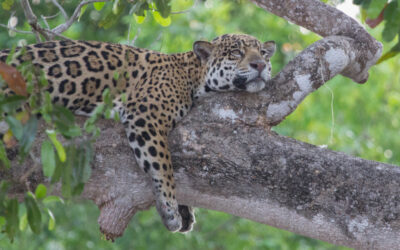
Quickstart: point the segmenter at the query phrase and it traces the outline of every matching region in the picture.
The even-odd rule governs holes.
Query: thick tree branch
[[[267,111],[268,124],[277,125],[288,115],[295,110],[298,104],[308,95],[337,74],[341,74],[350,78],[359,83],[364,83],[368,78],[368,70],[380,57],[382,50],[382,44],[377,41],[359,24],[355,20],[336,9],[317,0],[298,0],[294,1],[284,0],[251,0],[262,8],[310,30],[326,38],[310,46],[284,68],[279,74],[274,77],[270,83],[274,87],[267,92],[273,97]]]
[[[361,159],[268,133],[265,127],[244,121],[233,110],[244,100],[258,99],[257,95],[229,94],[221,97],[232,100],[222,106],[219,102],[220,96],[207,101],[194,110],[174,131],[170,138],[175,174],[177,181],[177,198],[180,203],[194,206],[223,211],[256,221],[336,244],[365,249],[393,249],[400,244],[400,199],[398,195],[400,191],[400,169],[395,166]],[[101,121],[102,134],[95,144],[96,154],[91,180],[86,184],[83,196],[94,201],[99,207],[101,211],[99,222],[101,229],[110,239],[121,235],[130,219],[137,211],[148,208],[153,202],[149,179],[136,165],[122,126],[110,121]],[[33,164],[29,162],[20,167],[14,160],[12,170],[7,178],[19,182],[20,178]],[[44,178],[36,171],[27,180],[32,188]],[[34,154],[40,153],[40,143],[35,143]],[[16,185],[14,191],[24,189],[27,183],[20,183],[20,187]],[[248,110],[260,107],[247,107]],[[42,140],[45,135],[38,135]]]

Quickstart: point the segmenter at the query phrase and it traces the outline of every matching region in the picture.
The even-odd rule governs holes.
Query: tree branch
[[[273,98],[267,110],[267,120],[270,125],[275,125],[279,123],[288,115],[293,112],[301,101],[309,94],[317,89],[327,81],[336,75],[341,74],[350,78],[359,83],[367,82],[369,68],[376,63],[382,52],[382,44],[374,39],[364,28],[353,19],[342,12],[317,0],[298,0],[294,1],[284,0],[251,0],[256,4],[266,10],[317,33],[325,38],[310,46],[292,61],[278,74],[271,80],[270,85],[272,85],[268,92]]]
[[[240,117],[228,116],[244,100],[258,99],[258,95],[244,94],[225,94],[209,100],[193,110],[174,131],[170,137],[170,144],[177,183],[177,198],[180,203],[200,207],[222,211],[335,244],[364,249],[393,249],[400,244],[400,240],[397,236],[400,232],[400,199],[398,195],[400,191],[400,169],[395,166],[361,159],[268,133],[262,125],[251,124]],[[91,178],[85,187],[83,197],[93,200],[99,207],[101,211],[99,222],[101,230],[109,238],[114,238],[122,234],[131,217],[139,210],[146,209],[154,203],[149,178],[136,165],[122,125],[118,125],[111,121],[101,121],[102,134],[95,144],[96,155]],[[34,164],[28,161],[22,166],[18,166],[18,162],[14,160],[10,175],[15,182]],[[32,191],[35,185],[44,180],[40,173],[36,172],[28,178]],[[40,142],[34,145],[34,154],[40,154]],[[260,107],[246,107],[249,113],[255,112]],[[26,183],[21,183],[13,190],[23,190]],[[40,133],[39,141],[46,138],[45,133]],[[230,100],[221,105],[221,97],[225,100]],[[82,125],[84,119],[79,119]]]
[[[64,23],[55,27],[52,31],[57,34],[60,34],[69,28],[78,18],[82,7],[88,4],[96,2],[107,2],[110,0],[87,0],[79,3],[79,5],[75,8],[74,12],[70,18]]]

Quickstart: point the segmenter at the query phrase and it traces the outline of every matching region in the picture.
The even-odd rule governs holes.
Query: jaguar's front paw
[[[178,210],[182,218],[182,226],[179,231],[183,233],[190,232],[192,229],[195,222],[195,219],[194,212],[193,208],[188,206],[182,205],[178,205]]]
[[[169,231],[175,232],[181,229],[182,227],[182,219],[181,215],[178,211],[178,208],[175,208],[168,206],[162,202],[161,202],[156,201],[156,206],[157,210],[160,215],[163,222],[163,223]]]

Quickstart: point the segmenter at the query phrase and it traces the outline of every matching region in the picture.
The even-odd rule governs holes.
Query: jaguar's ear
[[[210,42],[204,41],[196,41],[193,45],[193,50],[196,55],[200,58],[202,62],[206,62],[209,58],[211,54],[214,47]]]
[[[276,45],[274,41],[268,41],[264,43],[263,44],[263,51],[262,49],[264,55],[262,56],[267,57],[273,57],[271,56],[275,53],[276,49]]]

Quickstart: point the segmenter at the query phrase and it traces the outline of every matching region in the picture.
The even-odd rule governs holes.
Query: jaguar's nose
[[[261,73],[264,69],[266,67],[266,63],[262,62],[253,62],[249,64],[251,68],[255,69]]]

